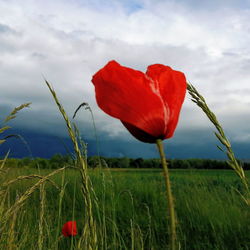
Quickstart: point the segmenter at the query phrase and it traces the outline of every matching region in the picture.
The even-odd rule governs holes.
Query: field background
[[[103,169],[97,168],[89,171],[93,187],[92,197],[94,201],[94,216],[97,225],[98,239],[98,249],[165,249],[168,241],[167,228],[167,210],[164,181],[161,169]],[[243,190],[241,182],[232,170],[171,170],[170,174],[178,221],[178,237],[182,249],[216,249],[220,250],[227,249],[250,249],[249,209],[242,199],[239,193]],[[78,230],[80,235],[85,217],[83,198],[80,185],[81,181],[79,171],[72,169],[67,169],[51,178],[58,187],[48,182],[37,189],[14,215],[16,221],[10,220],[9,227],[12,239],[10,249],[37,249],[38,241],[42,242],[41,249],[75,249],[78,236],[71,238],[65,238],[61,236],[61,228],[66,221],[73,220],[77,221]],[[7,200],[9,207],[32,184],[37,183],[35,179],[29,180],[18,180],[9,187]],[[19,168],[11,167],[1,180],[1,183],[14,179],[18,176],[36,174],[44,175],[49,174],[52,170],[29,168]],[[1,237],[0,249],[4,249],[10,238]],[[250,177],[250,172],[246,171],[247,176]]]

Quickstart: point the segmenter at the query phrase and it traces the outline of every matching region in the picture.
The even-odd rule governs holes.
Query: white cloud
[[[68,112],[72,115],[74,110],[83,100],[90,104],[94,112],[99,130],[103,130],[113,136],[123,136],[128,134],[118,121],[108,117],[97,108],[94,97],[94,91],[91,81],[92,75],[109,60],[115,59],[124,65],[144,71],[149,64],[160,63],[170,65],[174,68],[185,72],[187,77],[204,95],[210,105],[232,135],[236,127],[245,132],[244,117],[250,117],[249,105],[250,95],[250,51],[249,47],[250,39],[250,10],[244,7],[232,8],[228,5],[217,8],[204,8],[200,5],[196,8],[193,1],[188,2],[164,1],[129,1],[128,5],[121,2],[111,1],[102,5],[102,1],[30,1],[0,1],[0,70],[1,104],[17,105],[23,102],[32,101],[33,105],[29,117],[39,117],[39,123],[33,118],[32,125],[47,130],[49,126],[55,126],[58,115],[48,91],[43,83],[42,74],[52,83]],[[187,98],[184,107],[178,130],[190,128],[203,128],[209,126],[207,120],[193,104]],[[89,115],[81,115],[84,126],[90,126]],[[234,115],[239,117],[236,122],[230,118]],[[28,126],[28,121],[22,121]]]

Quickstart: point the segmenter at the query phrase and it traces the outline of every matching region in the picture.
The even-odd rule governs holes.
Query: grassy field
[[[92,196],[94,207],[94,215],[97,231],[98,249],[160,249],[167,249],[168,236],[167,231],[167,223],[168,223],[164,181],[161,170],[140,170],[136,169],[124,170],[104,170],[96,169],[90,171],[91,180],[93,189]],[[249,207],[244,203],[238,191],[242,191],[241,183],[233,171],[227,170],[171,170],[171,178],[178,221],[178,238],[182,249],[216,249],[220,250],[227,249],[233,250],[250,249],[250,225],[249,221],[250,215]],[[31,194],[22,207],[12,215],[0,238],[0,249],[75,249],[82,230],[86,214],[80,184],[80,173],[76,170],[68,169],[55,175],[51,179],[54,183],[47,182],[39,187]],[[6,205],[10,207],[30,186],[39,180],[34,179],[28,180],[19,180],[9,186],[8,195]],[[44,175],[49,174],[50,170],[22,169],[13,168],[8,171],[1,180],[1,184],[22,175],[39,174]],[[79,235],[73,238],[65,238],[61,236],[62,225],[68,220],[77,220]]]
[[[13,250],[46,250],[50,249],[57,250],[81,249],[86,250],[105,250],[128,249],[134,250],[147,249],[154,250],[169,249],[169,244],[172,240],[171,249],[175,249],[174,228],[174,216],[172,216],[172,239],[168,234],[169,222],[167,207],[173,202],[166,203],[166,188],[161,170],[125,169],[101,169],[89,170],[87,164],[87,146],[82,140],[79,132],[75,124],[71,122],[52,87],[45,81],[64,120],[74,148],[74,168],[63,168],[56,170],[42,170],[26,167],[18,168],[14,165],[8,169],[5,165],[8,154],[1,160],[0,169],[0,249]],[[205,113],[216,129],[216,136],[222,145],[218,147],[226,153],[229,166],[234,171],[204,170],[171,170],[170,175],[177,219],[178,249],[203,250],[250,250],[250,228],[249,193],[245,192],[249,187],[248,182],[242,167],[236,159],[232,150],[231,145],[216,117],[206,104],[205,100],[192,85],[188,85],[188,90],[193,100]],[[64,237],[61,232],[64,223],[73,220],[77,221],[78,235],[74,237]],[[20,110],[31,105],[27,103],[15,108],[4,121],[4,126],[0,129],[0,133],[5,133],[10,127],[5,125],[14,118]],[[162,167],[165,163],[160,140],[156,140],[162,159]],[[90,111],[94,124],[93,114],[88,104],[84,103],[85,109]],[[0,144],[4,143],[8,136],[0,140]],[[167,188],[168,197],[171,197],[170,188]],[[166,166],[164,175],[168,177]],[[169,206],[169,212],[174,210]]]

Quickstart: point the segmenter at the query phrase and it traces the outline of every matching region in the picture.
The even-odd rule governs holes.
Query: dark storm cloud
[[[92,75],[110,60],[114,59],[126,66],[145,71],[148,65],[158,63],[169,65],[175,69],[185,72],[187,78],[205,97],[211,109],[215,112],[233,143],[248,145],[250,138],[249,128],[250,118],[249,102],[250,98],[249,85],[250,74],[249,70],[250,54],[249,46],[250,40],[250,27],[248,1],[232,1],[207,1],[203,2],[185,1],[109,1],[101,11],[98,7],[102,1],[62,1],[22,1],[0,1],[0,48],[1,52],[0,63],[0,110],[11,109],[25,102],[32,102],[31,108],[21,112],[11,125],[22,130],[49,136],[57,136],[65,138],[67,133],[63,120],[44,82],[43,76],[51,83],[70,117],[81,102],[88,102],[92,108],[101,144],[106,143],[101,150],[103,154],[126,155],[154,155],[155,148],[135,141],[118,121],[106,115],[97,107],[94,90],[91,81]],[[213,129],[205,115],[186,97],[175,137],[167,143],[171,157],[180,156],[196,156],[198,151],[202,157],[204,152],[210,156],[214,151],[205,150],[210,140],[203,138],[203,134],[195,134],[195,131],[212,131]],[[90,112],[80,111],[76,121],[84,137],[89,141],[94,141]],[[37,137],[33,136],[32,142]]]

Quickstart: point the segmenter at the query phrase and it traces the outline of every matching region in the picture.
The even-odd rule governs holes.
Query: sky
[[[10,133],[19,133],[27,142],[33,155],[47,157],[57,152],[66,152],[62,142],[69,143],[65,125],[44,82],[45,77],[52,85],[70,117],[81,102],[87,102],[93,111],[98,137],[100,153],[105,156],[134,157],[158,157],[155,145],[142,143],[133,138],[120,122],[101,111],[96,104],[94,88],[91,82],[92,76],[110,60],[116,60],[121,64],[145,72],[148,65],[159,63],[170,66],[174,69],[184,72],[188,81],[194,85],[205,98],[211,109],[217,116],[233,146],[237,157],[250,160],[250,108],[250,0],[213,0],[209,1],[185,0],[130,0],[126,1],[82,0],[22,0],[0,0],[0,102],[1,120],[15,107],[23,103],[32,102],[31,107],[20,112],[17,118],[9,124],[14,128]],[[187,93],[177,128],[173,138],[165,141],[166,155],[171,158],[225,158],[224,154],[215,147],[219,143],[213,135],[215,130],[201,110],[192,101]],[[81,109],[75,120],[87,145],[90,154],[97,154],[97,145],[90,112]],[[23,143],[13,139],[0,148],[1,154],[10,148],[12,156],[24,156],[30,154],[29,150],[24,149]]]

